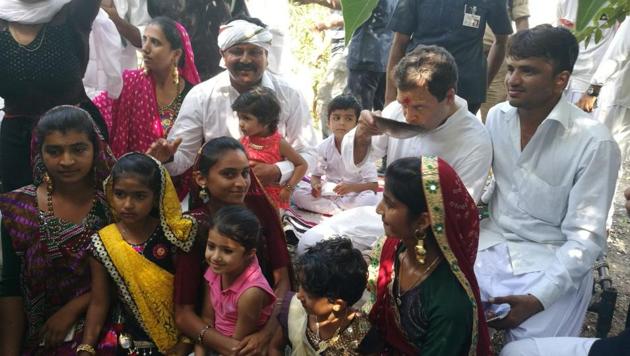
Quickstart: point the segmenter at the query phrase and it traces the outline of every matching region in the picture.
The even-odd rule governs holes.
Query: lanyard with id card
[[[480,25],[481,20],[481,16],[477,14],[477,6],[476,6],[465,4],[464,7],[464,11],[463,26],[474,28],[478,29]]]

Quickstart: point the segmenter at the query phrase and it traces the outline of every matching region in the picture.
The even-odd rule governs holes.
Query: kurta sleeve
[[[554,261],[543,272],[543,277],[538,279],[529,292],[541,302],[545,309],[549,307],[563,295],[576,290],[581,281],[591,270],[596,260],[600,256],[606,245],[606,220],[613,196],[621,159],[618,145],[612,140],[595,143],[580,162],[580,168],[574,184],[570,191],[567,212],[561,224],[562,233],[566,236],[567,241],[556,250]]]
[[[315,148],[317,144],[317,139],[312,124],[311,116],[305,99],[298,91],[287,93],[291,95],[289,99],[288,116],[286,123],[284,138],[302,157],[307,163],[309,172],[313,170],[316,164],[316,153]],[[286,183],[292,175],[294,170],[294,165],[289,161],[284,160],[276,163],[281,173],[280,185]]]
[[[182,174],[193,165],[198,152],[204,140],[204,120],[205,114],[203,108],[204,107],[203,88],[199,86],[194,86],[183,100],[178,116],[168,136],[168,140],[174,140],[181,137],[182,141],[173,158],[173,161],[164,165],[172,176],[177,176]]]

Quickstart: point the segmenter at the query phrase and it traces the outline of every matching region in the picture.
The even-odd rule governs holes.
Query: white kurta
[[[598,99],[599,108],[595,111],[595,118],[607,126],[620,146],[623,159],[627,153],[630,140],[630,29],[630,21],[624,21],[620,26],[593,77],[591,83],[603,86]]]
[[[117,99],[123,87],[123,80],[122,76],[123,68],[121,58],[123,47],[120,35],[115,25],[109,18],[107,14],[103,9],[99,9],[99,12],[92,25],[92,30],[89,37],[89,59],[83,81],[86,92],[90,98],[94,98],[102,92],[107,92],[109,97],[113,99]]]
[[[506,345],[501,352],[499,356],[587,356],[594,342],[599,339],[593,338],[565,337],[555,337],[553,338],[529,338],[512,342]]]
[[[369,162],[361,167],[359,171],[349,172],[345,166],[341,154],[335,146],[335,138],[332,134],[317,146],[317,165],[312,172],[312,176],[322,177],[322,184],[327,183],[364,183],[377,182],[377,171],[376,166],[373,162]],[[370,190],[357,193],[352,193],[342,196],[323,196],[317,199],[311,195],[311,187],[309,183],[304,182],[300,182],[292,197],[296,205],[301,208],[323,214],[333,214],[345,210],[361,206],[375,206],[378,202],[376,193]]]
[[[575,302],[575,309],[565,308],[577,318],[583,318],[587,305],[582,301],[592,293],[584,284],[592,283],[590,273],[596,259],[601,255],[606,243],[605,221],[612,199],[620,161],[619,149],[606,127],[587,117],[585,113],[562,98],[538,128],[526,147],[521,151],[520,126],[517,109],[504,102],[491,109],[486,123],[494,146],[493,169],[495,188],[490,200],[490,217],[481,222],[479,250],[475,267],[482,295],[496,297],[497,288],[503,288],[500,293],[508,293],[512,290],[519,294],[527,293],[535,296],[545,308],[541,316],[552,309],[555,303],[566,305]],[[571,336],[576,330],[558,325],[555,335],[528,335],[527,330],[521,330],[516,337]],[[496,256],[505,246],[508,263],[502,264]],[[506,271],[512,274],[510,278],[503,276]],[[510,284],[501,285],[502,281],[508,279]],[[575,319],[565,321],[574,325]],[[519,290],[525,284],[528,290]]]
[[[459,109],[438,128],[408,139],[398,139],[383,135],[373,137],[366,159],[358,166],[354,164],[354,147],[355,128],[346,135],[342,143],[342,156],[347,169],[354,172],[368,162],[373,162],[387,154],[388,163],[404,157],[437,156],[445,160],[457,173],[475,201],[479,201],[484,186],[487,179],[492,159],[492,144],[489,135],[481,121],[468,111],[466,101],[456,96],[456,103]],[[362,207],[348,210],[336,215],[307,231],[300,239],[297,252],[302,253],[308,247],[323,239],[336,235],[343,235],[352,239],[358,249],[368,248],[376,239],[384,234],[381,218],[376,214],[375,209]],[[383,110],[382,116],[405,122],[401,104],[394,101]]]
[[[199,149],[203,143],[215,138],[223,136],[229,136],[239,139],[242,134],[240,130],[238,116],[230,107],[240,94],[231,86],[229,72],[227,70],[192,88],[185,98],[180,109],[178,117],[168,136],[169,141],[179,138],[183,140],[174,157],[174,161],[166,165],[171,175],[180,175],[192,166]],[[267,71],[263,74],[262,85],[275,91],[281,106],[278,129],[286,140],[308,163],[309,167],[313,167],[315,162],[315,154],[314,149],[317,143],[316,135],[311,123],[311,117],[306,102],[301,93],[290,84],[279,76]],[[282,175],[281,183],[287,181],[293,173],[293,164],[288,161],[282,161],[275,164],[280,168]]]

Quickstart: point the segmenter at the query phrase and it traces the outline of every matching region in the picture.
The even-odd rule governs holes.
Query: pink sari
[[[114,100],[108,97],[107,93],[103,93],[92,100],[100,111],[108,126],[110,140],[109,144],[115,156],[119,157],[126,153],[135,151],[144,152],[159,138],[165,138],[166,134],[163,129],[159,115],[154,80],[140,68],[136,70],[126,70],[123,74],[123,88],[118,99]],[[196,85],[201,81],[194,62],[194,56],[188,34],[183,26],[177,22],[178,29],[182,40],[182,48],[185,56],[184,65],[178,68],[180,74],[189,84]],[[180,199],[188,193],[190,178],[190,172],[185,172],[179,180],[174,179]]]

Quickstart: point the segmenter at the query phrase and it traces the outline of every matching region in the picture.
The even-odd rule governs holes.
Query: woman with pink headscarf
[[[144,68],[125,71],[123,75],[123,88],[118,99],[112,100],[104,93],[93,100],[103,115],[109,127],[111,148],[116,157],[132,151],[145,152],[153,142],[160,138],[165,138],[176,120],[183,99],[192,87],[201,81],[194,62],[194,57],[188,34],[182,25],[166,17],[156,17],[145,27],[142,49]],[[184,197],[188,191],[190,172],[174,178],[180,199]]]

